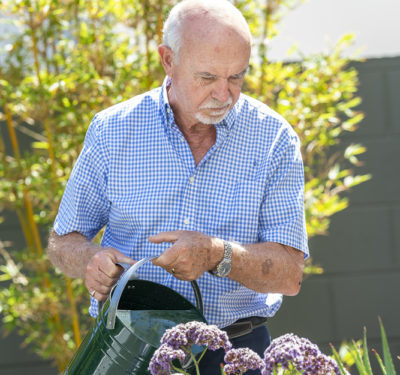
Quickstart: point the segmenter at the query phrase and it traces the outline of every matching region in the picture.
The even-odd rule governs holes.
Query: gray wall
[[[333,217],[329,236],[312,239],[309,244],[314,259],[326,269],[323,275],[306,278],[299,296],[285,298],[283,306],[276,316],[270,320],[269,326],[274,337],[289,332],[308,337],[329,353],[328,343],[332,342],[338,347],[342,339],[361,338],[363,325],[367,327],[370,346],[380,350],[377,315],[382,317],[390,342],[392,353],[400,354],[400,325],[398,321],[400,314],[400,199],[398,195],[400,188],[400,58],[393,58],[370,60],[358,65],[361,83],[360,91],[363,101],[361,108],[367,116],[356,133],[344,138],[343,145],[355,142],[364,144],[369,149],[362,159],[365,163],[359,173],[372,173],[373,179],[352,190],[349,196],[351,203],[349,208]],[[56,369],[29,353],[27,349],[20,349],[20,340],[15,334],[0,339],[0,375],[21,375],[25,373],[47,375],[56,375]],[[0,238],[8,238],[11,233],[18,244],[20,237],[15,219],[11,214],[5,223],[0,226]]]
[[[361,86],[360,91],[363,101],[361,108],[366,113],[366,118],[355,133],[344,138],[343,145],[351,143],[361,143],[369,149],[361,159],[365,165],[359,169],[360,173],[372,173],[371,180],[353,189],[349,196],[351,202],[349,208],[333,217],[328,236],[315,238],[310,241],[310,249],[315,261],[323,266],[326,271],[323,275],[310,277],[305,280],[301,291],[298,296],[285,299],[283,306],[275,318],[271,319],[270,327],[274,336],[289,332],[308,337],[319,344],[325,349],[330,341],[338,346],[343,339],[358,339],[362,337],[363,326],[367,326],[367,335],[370,346],[380,350],[380,338],[378,322],[378,315],[382,317],[393,354],[400,355],[400,195],[400,58],[370,60],[356,66],[360,73]]]

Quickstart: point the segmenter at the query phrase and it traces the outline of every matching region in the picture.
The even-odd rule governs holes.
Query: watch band
[[[219,264],[217,265],[216,269],[211,271],[211,272],[214,276],[221,277],[226,277],[229,273],[231,269],[232,251],[232,246],[229,242],[224,240],[224,253],[223,258]]]

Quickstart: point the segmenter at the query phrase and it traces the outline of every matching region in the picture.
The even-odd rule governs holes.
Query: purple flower
[[[290,364],[305,375],[323,375],[332,374],[340,375],[339,368],[335,360],[321,353],[317,345],[313,344],[307,339],[299,337],[293,334],[286,334],[272,341],[271,345],[265,350],[264,355],[265,367],[262,371],[262,375],[269,375],[273,374],[273,369],[279,366],[285,369],[289,368]]]
[[[185,351],[178,349],[174,349],[166,344],[162,344],[156,351],[153,355],[149,365],[149,369],[152,375],[167,375],[171,374],[171,363],[174,359],[178,359],[182,364],[186,357]]]
[[[264,363],[257,353],[248,348],[230,349],[225,355],[224,359],[226,363],[224,370],[227,375],[233,375],[242,374],[248,370],[253,369],[251,370],[261,369],[264,367]]]
[[[214,325],[208,325],[202,322],[192,321],[193,322],[183,323],[178,325],[166,331],[161,340],[161,344],[167,344],[175,349],[182,349],[186,351],[194,344],[201,346],[207,346],[207,348],[214,351],[220,348],[224,348],[225,351],[229,350],[232,346],[226,333]]]

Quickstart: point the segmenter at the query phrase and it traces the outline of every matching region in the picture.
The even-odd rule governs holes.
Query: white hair
[[[169,47],[174,52],[176,59],[179,55],[179,51],[182,43],[182,39],[181,35],[182,31],[182,25],[185,18],[192,10],[205,10],[223,19],[230,19],[234,17],[236,21],[237,19],[248,32],[251,41],[251,35],[249,27],[245,19],[242,14],[232,3],[227,0],[183,0],[172,8],[167,19],[164,24],[163,31],[163,44]]]

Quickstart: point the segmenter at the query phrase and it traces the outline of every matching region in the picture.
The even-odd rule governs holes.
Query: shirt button
[[[191,176],[189,180],[191,184],[192,183],[195,181],[195,177],[193,176]]]
[[[185,218],[184,220],[184,224],[188,225],[190,221],[189,218]]]

